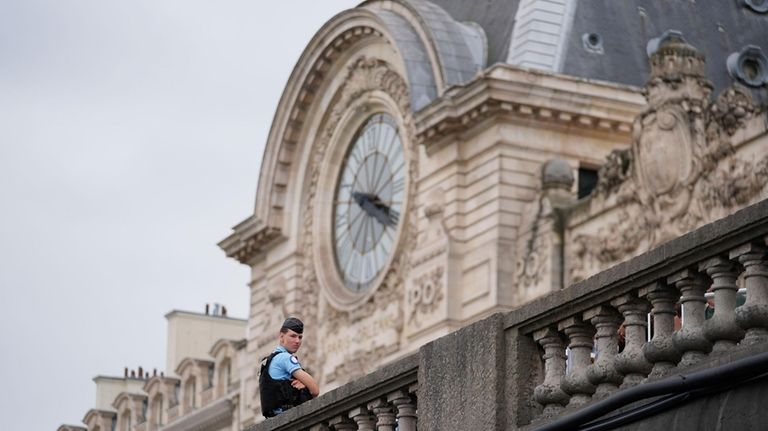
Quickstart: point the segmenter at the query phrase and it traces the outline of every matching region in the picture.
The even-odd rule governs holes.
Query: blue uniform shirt
[[[275,380],[288,380],[292,379],[292,373],[302,368],[296,356],[291,354],[282,346],[278,346],[274,352],[281,352],[272,359],[268,370],[270,377]]]

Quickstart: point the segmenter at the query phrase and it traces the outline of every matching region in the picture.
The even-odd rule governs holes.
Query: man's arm
[[[302,369],[298,369],[293,372],[292,375],[293,378],[301,382],[309,391],[313,398],[317,397],[319,394],[319,386],[311,375]]]

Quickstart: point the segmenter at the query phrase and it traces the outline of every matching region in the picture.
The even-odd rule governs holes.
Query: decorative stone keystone
[[[712,288],[714,292],[714,315],[704,322],[704,334],[713,344],[713,351],[718,352],[725,351],[736,345],[739,340],[744,336],[744,332],[736,323],[735,311],[738,288],[736,284],[737,274],[735,265],[730,261],[722,257],[714,257],[700,263],[699,270],[707,273],[713,281]]]
[[[766,260],[766,248],[762,245],[749,243],[730,251],[730,258],[738,258],[744,267],[744,283],[746,290],[746,303],[736,309],[736,323],[747,332],[742,343],[747,344],[763,343],[768,341],[768,264]]]
[[[648,298],[652,305],[653,327],[653,338],[643,346],[643,351],[646,358],[654,366],[648,378],[658,378],[666,375],[668,371],[675,367],[682,355],[673,344],[672,337],[674,330],[675,305],[679,297],[679,292],[662,281],[658,281],[650,285],[640,289],[639,296]]]
[[[565,345],[561,336],[557,331],[552,328],[545,328],[535,332],[533,335],[534,340],[544,349],[544,353],[543,357],[544,361],[545,373],[543,383],[534,389],[534,399],[544,407],[543,416],[550,417],[558,414],[569,401],[569,397],[561,388],[561,383],[564,377],[566,369],[566,364]]]
[[[699,273],[689,269],[685,269],[667,278],[668,282],[676,285],[682,294],[681,300],[683,325],[680,331],[674,333],[672,337],[675,347],[683,353],[679,366],[683,367],[692,365],[701,361],[711,349],[711,344],[704,335],[703,325],[705,317],[705,308],[706,300],[704,294],[708,285],[708,280]]]
[[[593,364],[587,368],[587,378],[596,388],[594,396],[600,398],[604,397],[616,390],[622,382],[624,376],[616,370],[615,363],[618,352],[618,328],[622,321],[622,317],[613,307],[599,306],[586,311],[583,318],[591,322],[596,329],[596,343],[597,357]]]
[[[626,294],[615,299],[611,302],[621,313],[624,317],[625,339],[625,346],[623,351],[617,356],[616,365],[617,370],[625,376],[621,388],[631,387],[641,383],[652,369],[652,365],[645,357],[643,350],[647,337],[647,316],[649,309],[648,302],[632,294]]]
[[[396,416],[393,405],[381,399],[378,399],[368,404],[368,409],[374,412],[377,420],[376,423],[376,431],[394,431],[396,423]]]
[[[397,415],[396,415],[399,431],[416,431],[417,418],[416,411],[416,403],[407,392],[400,390],[388,395],[387,400],[395,406],[397,410]]]
[[[577,317],[571,317],[560,322],[557,328],[565,333],[569,340],[570,358],[571,370],[562,381],[561,388],[565,392],[571,396],[568,407],[574,407],[581,406],[590,401],[592,395],[595,391],[595,386],[590,383],[586,375],[587,369],[591,363],[591,353],[594,345],[593,340],[595,333],[594,328]]]

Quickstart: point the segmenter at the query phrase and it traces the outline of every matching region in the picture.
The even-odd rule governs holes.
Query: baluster
[[[658,281],[639,290],[639,295],[648,299],[652,303],[653,326],[653,338],[643,346],[643,352],[646,358],[654,366],[648,378],[659,378],[666,375],[677,364],[681,357],[681,352],[673,345],[672,336],[674,331],[675,305],[679,297],[679,292],[662,281]]]
[[[332,419],[329,422],[330,427],[335,431],[350,431],[357,430],[357,426],[355,422],[347,417],[343,416],[337,416]]]
[[[717,256],[700,263],[698,271],[705,271],[713,281],[712,286],[715,295],[714,299],[715,307],[713,316],[704,322],[704,334],[713,344],[713,351],[725,351],[736,345],[739,340],[744,336],[744,332],[736,323],[735,317],[736,299],[738,288],[736,284],[737,274],[735,265],[727,259]]]
[[[314,425],[309,428],[309,431],[329,431],[331,430],[329,426],[324,423],[320,423]]]
[[[374,412],[376,419],[376,431],[394,431],[396,423],[395,414],[393,405],[381,399],[378,399],[368,404],[368,409]]]
[[[349,417],[355,421],[357,425],[359,431],[375,431],[375,419],[371,413],[367,408],[363,407],[358,407],[353,409],[349,413]]]
[[[417,420],[416,405],[410,395],[405,390],[401,390],[393,393],[387,397],[387,401],[392,403],[396,407],[397,411],[396,417],[399,431],[416,431]]]
[[[543,358],[545,371],[544,380],[542,384],[534,388],[534,400],[544,407],[543,415],[548,417],[556,415],[569,402],[569,397],[561,388],[561,383],[566,371],[566,364],[565,345],[561,336],[558,332],[551,328],[545,328],[535,332],[532,337],[544,350]]]
[[[679,366],[684,367],[692,365],[701,361],[711,349],[711,344],[704,335],[703,326],[706,300],[704,296],[709,281],[699,273],[689,269],[685,269],[667,278],[668,282],[676,284],[682,295],[681,300],[683,312],[683,325],[681,329],[673,334],[673,342],[676,348],[682,352],[682,357]]]
[[[768,264],[766,260],[766,248],[760,244],[749,243],[731,251],[730,258],[738,258],[744,267],[744,283],[746,290],[746,303],[736,309],[736,323],[745,330],[746,334],[742,343],[747,345],[768,342]]]
[[[621,388],[631,387],[641,383],[652,369],[652,364],[647,361],[643,352],[643,347],[646,341],[647,317],[649,306],[648,302],[631,293],[614,299],[612,303],[624,317],[625,339],[625,346],[623,351],[617,356],[616,365],[617,370],[625,376]]]
[[[622,382],[624,376],[616,370],[615,363],[618,352],[618,329],[622,320],[621,316],[613,307],[599,306],[586,311],[583,317],[592,323],[596,329],[596,342],[597,356],[595,362],[587,368],[587,377],[592,384],[596,386],[594,397],[604,397],[617,389]]]
[[[574,317],[563,320],[558,326],[558,329],[562,330],[569,339],[569,343],[571,366],[571,371],[562,379],[561,387],[565,392],[571,396],[567,407],[581,406],[590,401],[592,395],[595,391],[595,387],[587,380],[586,372],[591,363],[591,353],[594,345],[593,340],[595,333],[594,329],[591,325],[584,323],[579,317]]]

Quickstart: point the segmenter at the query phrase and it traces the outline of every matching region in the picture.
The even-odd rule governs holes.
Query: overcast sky
[[[352,0],[295,0],[275,2],[252,0],[131,0],[0,0],[0,307],[0,414],[4,430],[54,430],[62,423],[78,424],[95,400],[95,375],[121,375],[124,366],[162,369],[165,362],[166,313],[174,308],[202,312],[205,303],[224,303],[232,316],[247,317],[248,269],[225,256],[215,244],[229,234],[232,227],[252,213],[262,150],[280,94],[299,55],[319,27],[333,15],[358,3]]]

